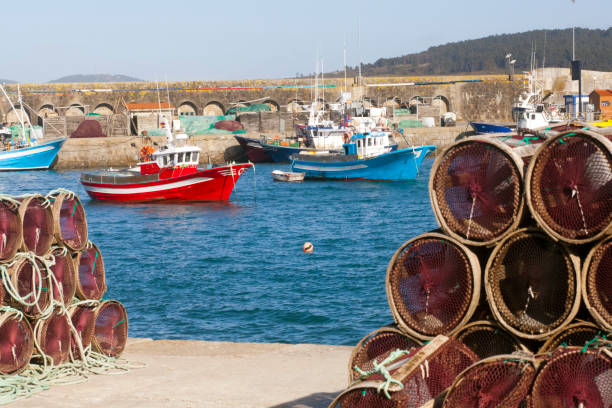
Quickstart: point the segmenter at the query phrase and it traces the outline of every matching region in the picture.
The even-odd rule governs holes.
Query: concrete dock
[[[327,407],[336,395],[347,386],[348,374],[347,367],[352,347],[303,344],[294,345],[284,344],[215,342],[167,340],[130,339],[122,357],[130,361],[146,363],[146,368],[132,370],[122,375],[92,375],[86,383],[53,387],[26,400],[18,401],[6,406],[25,408],[96,408],[227,407],[320,408]]]

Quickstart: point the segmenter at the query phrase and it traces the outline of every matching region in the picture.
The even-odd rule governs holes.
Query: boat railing
[[[111,175],[98,174],[94,173],[82,174],[81,177],[81,181],[86,182],[106,184],[129,184],[140,183],[150,181],[155,181],[159,179],[158,174],[145,175],[141,175],[135,174],[134,175],[125,173],[123,175],[119,174]]]

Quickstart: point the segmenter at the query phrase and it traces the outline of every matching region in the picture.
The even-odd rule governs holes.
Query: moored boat
[[[138,164],[137,168],[118,171],[82,174],[80,181],[91,198],[102,200],[132,202],[165,201],[227,201],[239,177],[249,168],[253,166],[251,163],[233,164],[206,169],[202,169],[198,167],[200,148],[196,146],[185,145],[176,147],[173,142],[174,138],[168,127],[168,121],[162,117],[162,124],[165,128],[169,146],[158,151],[154,151],[149,145],[142,149],[143,156]],[[177,135],[176,140],[185,140],[187,135]]]
[[[277,181],[290,182],[296,182],[303,181],[306,173],[287,172],[279,170],[273,170],[272,175],[273,179]]]
[[[261,144],[260,140],[243,136],[234,135],[234,137],[238,142],[245,152],[249,160],[254,163],[271,162],[273,161],[269,155],[265,151]]]
[[[498,125],[489,123],[479,122],[474,122],[470,121],[469,124],[474,130],[478,134],[504,133],[508,133],[512,132],[512,129],[506,126]]]
[[[21,123],[16,129],[17,133],[15,135],[7,126],[0,131],[1,136],[0,153],[0,171],[31,170],[35,170],[50,169],[55,165],[58,153],[67,139],[64,137],[53,139],[48,141],[44,141],[42,129],[36,129],[30,122],[29,117],[23,109],[24,104],[21,98],[21,94],[18,90],[18,102],[19,110],[14,106],[4,88],[0,85],[2,92],[19,119]],[[28,121],[28,126],[24,123],[24,118]]]
[[[344,144],[342,153],[317,154],[313,155],[305,154],[299,154],[291,156],[292,162],[291,170],[295,172],[304,172],[306,178],[315,179],[370,180],[407,180],[416,178],[422,161],[430,153],[435,150],[435,146],[431,145],[412,147],[396,150],[392,150],[387,132],[373,132],[353,136],[349,143]]]

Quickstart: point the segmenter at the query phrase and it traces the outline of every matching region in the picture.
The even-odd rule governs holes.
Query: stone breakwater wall
[[[114,168],[119,168],[136,165],[141,149],[145,145],[143,137],[124,137],[88,138],[68,139],[60,151],[55,169]],[[233,135],[198,135],[190,138],[190,142],[201,147],[200,164],[219,163],[231,161],[244,162],[248,160]],[[406,129],[404,133],[406,139],[396,136],[400,149],[410,145],[432,144],[437,146],[439,150],[452,143],[466,128],[462,126],[443,128],[424,128]],[[160,136],[154,136],[150,138],[159,146],[163,146],[167,138]],[[248,133],[244,136],[255,138],[259,138],[261,133]]]

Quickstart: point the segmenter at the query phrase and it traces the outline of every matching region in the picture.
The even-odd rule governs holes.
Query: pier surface
[[[130,339],[123,357],[131,361],[146,363],[146,368],[132,370],[124,375],[92,375],[86,383],[53,387],[26,400],[13,403],[7,407],[34,408],[42,407],[49,408],[99,408],[226,407],[320,408],[327,407],[334,397],[348,385],[347,365],[353,347],[303,344],[294,345],[286,344],[216,342],[168,340]]]

